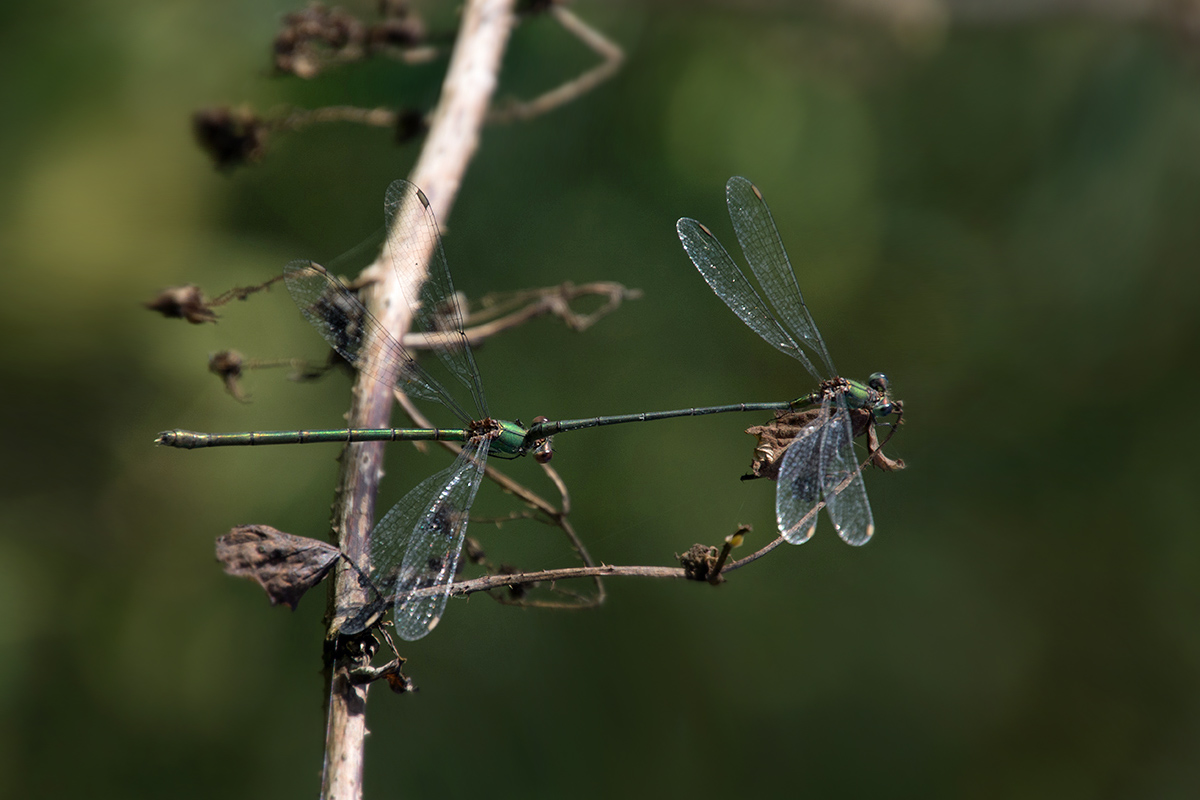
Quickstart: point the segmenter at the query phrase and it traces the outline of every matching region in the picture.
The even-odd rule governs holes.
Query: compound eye
[[[872,412],[875,417],[882,418],[889,416],[894,413],[895,409],[892,403],[884,403],[875,407]]]
[[[888,387],[888,380],[885,374],[880,372],[876,372],[871,375],[868,380],[869,387],[880,392],[886,392]]]

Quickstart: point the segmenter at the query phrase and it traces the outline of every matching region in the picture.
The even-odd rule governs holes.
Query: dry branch
[[[469,0],[464,9],[460,29],[426,143],[409,179],[423,189],[438,220],[447,220],[467,166],[478,146],[479,134],[496,85],[503,54],[514,22],[514,0]],[[335,661],[329,673],[330,689],[321,797],[354,800],[361,798],[366,729],[365,711],[369,684],[357,684],[352,677],[354,669],[370,665],[370,658],[345,649],[333,649]],[[365,565],[376,495],[382,474],[383,445],[379,443],[349,444],[343,455],[334,519],[340,549],[358,565]],[[378,270],[384,278],[367,292],[367,305],[388,331],[399,334],[409,329],[412,313],[402,298],[418,294],[411,290],[425,278],[424,274],[398,274],[393,270]],[[355,385],[349,423],[356,427],[385,427],[390,417],[391,393],[385,382],[372,379],[369,370],[362,370]],[[365,602],[363,589],[352,572],[344,568],[336,570],[329,609],[344,608]],[[386,265],[390,260],[386,245],[377,262]],[[365,354],[367,362],[378,362],[378,350]],[[409,292],[403,291],[398,281],[410,282]],[[334,641],[336,632],[330,630],[329,641]],[[393,224],[402,225],[399,214]]]

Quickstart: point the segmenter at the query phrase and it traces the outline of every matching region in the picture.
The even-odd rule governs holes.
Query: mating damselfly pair
[[[412,330],[429,336],[434,352],[472,396],[472,415],[365,308],[355,293],[321,267],[309,261],[293,261],[285,269],[285,282],[300,311],[344,360],[410,395],[444,405],[461,423],[454,428],[316,430],[209,434],[178,430],[161,433],[157,443],[182,448],[296,443],[435,440],[462,442],[462,449],[450,467],[424,480],[400,500],[372,529],[367,574],[379,594],[394,601],[394,625],[400,637],[411,641],[426,635],[441,619],[458,566],[471,507],[489,456],[550,458],[552,435],[591,427],[730,412],[807,410],[803,424],[783,452],[777,468],[776,516],[781,536],[794,545],[810,539],[823,506],[841,538],[854,546],[866,543],[875,528],[853,443],[857,431],[902,414],[902,403],[891,399],[886,378],[877,372],[865,383],[840,377],[805,303],[767,205],[756,186],[737,176],[726,184],[726,199],[736,234],[761,295],[709,230],[688,217],[678,220],[677,233],[688,255],[715,293],[761,338],[801,363],[818,384],[817,390],[789,401],[735,404],[558,421],[539,419],[529,426],[491,418],[480,374],[465,332],[436,221],[425,195],[411,183],[399,179],[388,188],[385,203],[390,254],[396,266],[427,266],[427,279],[405,298],[413,313]],[[379,615],[359,613],[342,626],[343,634],[359,633]],[[368,340],[384,353],[370,364],[364,356]]]

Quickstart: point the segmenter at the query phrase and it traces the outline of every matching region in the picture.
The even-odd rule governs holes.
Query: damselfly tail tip
[[[201,436],[193,432],[178,429],[161,432],[156,438],[155,445],[186,449],[193,449],[201,445],[200,442]]]

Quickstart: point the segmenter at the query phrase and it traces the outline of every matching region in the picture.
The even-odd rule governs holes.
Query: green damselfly
[[[412,330],[423,333],[453,376],[470,390],[476,414],[469,414],[366,309],[356,295],[322,267],[304,259],[288,263],[284,282],[301,312],[329,344],[349,364],[413,396],[442,404],[457,417],[462,427],[446,428],[321,430],[232,433],[202,433],[180,430],[162,432],[156,441],[162,445],[188,449],[224,446],[304,443],[427,440],[462,442],[463,448],[450,467],[422,481],[381,518],[372,531],[367,575],[380,596],[342,625],[342,633],[357,634],[375,621],[387,600],[394,602],[394,625],[400,637],[411,641],[425,636],[441,619],[458,565],[468,521],[468,513],[483,476],[488,456],[513,459],[530,453],[543,460],[550,457],[550,436],[559,433],[615,424],[731,412],[784,410],[795,407],[796,402],[748,403],[559,421],[536,420],[528,429],[517,422],[495,420],[490,416],[480,375],[463,327],[463,314],[454,291],[434,215],[424,194],[415,185],[399,179],[389,186],[385,201],[390,254],[396,266],[428,258],[428,275],[415,296],[404,298],[414,312]],[[383,355],[370,364],[363,356],[368,342],[375,342]]]
[[[800,430],[785,451],[779,468],[775,515],[780,532],[790,544],[806,542],[814,532],[819,509],[824,506],[839,536],[850,545],[864,545],[874,533],[874,522],[853,445],[855,427],[850,410],[863,410],[870,425],[895,414],[897,424],[903,413],[903,403],[891,399],[886,375],[875,373],[864,383],[839,377],[826,346],[808,310],[767,204],[758,188],[745,178],[735,176],[726,183],[726,200],[733,226],[745,257],[769,306],[707,227],[689,218],[681,218],[675,227],[683,247],[710,287],[749,328],[778,350],[799,361],[820,386],[816,392],[795,402],[792,407],[815,406],[818,412]],[[823,369],[816,368],[809,354],[819,359]]]

